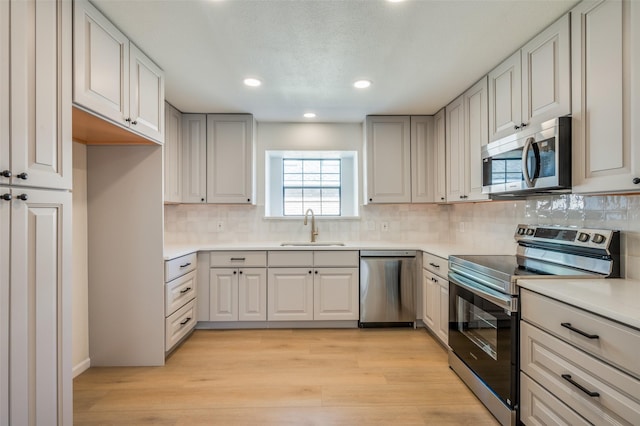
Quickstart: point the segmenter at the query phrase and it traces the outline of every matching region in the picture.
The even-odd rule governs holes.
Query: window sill
[[[359,216],[315,216],[315,221],[356,221],[362,218]],[[304,216],[285,216],[287,217],[279,216],[264,216],[263,219],[266,220],[272,220],[295,221],[299,221],[304,220]]]

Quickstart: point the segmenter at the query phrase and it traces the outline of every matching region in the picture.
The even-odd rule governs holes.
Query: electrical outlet
[[[218,221],[217,224],[217,228],[216,226],[217,232],[221,232],[225,230],[225,223],[222,221]]]
[[[381,230],[385,232],[389,231],[389,223],[387,222],[382,222],[381,225]]]

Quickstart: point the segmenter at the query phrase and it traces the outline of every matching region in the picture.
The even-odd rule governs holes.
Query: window
[[[341,159],[305,159],[283,158],[283,216],[303,215],[309,207],[317,216],[339,216],[341,212]]]
[[[315,151],[265,151],[265,216],[273,218],[303,216],[308,208],[311,208],[316,216],[345,217],[358,217],[358,184],[357,151]]]

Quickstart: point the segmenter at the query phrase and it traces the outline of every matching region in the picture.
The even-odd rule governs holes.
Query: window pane
[[[306,210],[311,208],[316,215],[340,215],[341,209],[341,160],[337,159],[283,159],[283,207],[284,215],[303,215]]]

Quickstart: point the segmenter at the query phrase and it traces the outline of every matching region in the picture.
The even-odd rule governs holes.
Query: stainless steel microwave
[[[531,195],[535,193],[542,193],[566,191],[571,189],[571,117],[560,117],[530,127],[525,130],[485,145],[482,149],[483,185],[482,192],[495,196],[506,195]]]

